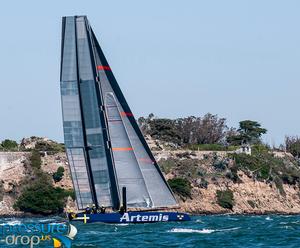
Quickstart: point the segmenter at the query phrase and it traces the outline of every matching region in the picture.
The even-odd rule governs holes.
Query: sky
[[[274,146],[283,143],[285,135],[300,135],[300,117],[297,113],[297,98],[300,92],[300,34],[299,28],[300,18],[300,1],[294,0],[279,1],[275,0],[213,0],[209,1],[195,0],[180,1],[176,0],[156,0],[146,1],[136,0],[116,1],[90,0],[80,1],[76,0],[52,1],[29,0],[25,1],[2,1],[1,6],[0,25],[1,29],[0,44],[0,140],[7,138],[18,140],[24,137],[35,136],[44,136],[62,142],[63,138],[59,77],[60,63],[61,17],[67,15],[87,15],[122,90],[136,117],[143,116],[153,113],[157,116],[171,118],[191,116],[202,116],[208,112],[226,118],[228,126],[237,127],[239,121],[248,119],[257,121],[268,130],[268,134],[264,136],[264,140]]]

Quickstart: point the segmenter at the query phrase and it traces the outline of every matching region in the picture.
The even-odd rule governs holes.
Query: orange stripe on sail
[[[129,112],[120,112],[121,116],[133,116],[133,114]]]
[[[115,151],[131,151],[134,149],[131,147],[113,147],[112,150]]]
[[[97,65],[97,70],[110,70],[112,69],[108,66],[105,66]]]

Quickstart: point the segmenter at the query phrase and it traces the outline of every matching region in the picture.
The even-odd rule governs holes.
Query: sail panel
[[[77,79],[76,52],[75,29],[75,21],[74,17],[63,18],[62,46],[61,71],[61,81],[76,81]]]
[[[82,127],[82,122],[80,110],[80,103],[77,77],[76,54],[75,29],[75,21],[73,17],[63,19],[62,52],[61,75],[61,86],[62,108],[63,116],[64,138],[67,151],[67,155],[72,176],[73,183],[76,195],[77,204],[79,209],[83,209],[89,204],[93,203],[92,195],[87,170],[87,163],[84,151],[84,145]]]
[[[139,168],[139,166],[129,139],[120,114],[118,107],[116,103],[115,97],[112,92],[105,92],[105,108],[107,115],[108,124],[110,135],[111,148],[113,153],[114,162],[118,180],[119,188],[126,187],[127,191],[127,201],[128,207],[147,207],[148,202],[150,201],[148,192],[147,191],[142,174]]]
[[[77,37],[78,67],[79,71],[79,80],[83,116],[85,133],[86,145],[91,173],[92,181],[96,197],[97,204],[108,207],[112,206],[111,193],[111,188],[109,176],[107,159],[105,151],[105,145],[100,117],[100,112],[96,89],[96,83],[92,64],[93,56],[93,52],[90,48],[89,39],[89,34],[87,28],[86,17],[76,17]]]
[[[158,208],[168,206],[173,206],[178,205],[173,195],[170,190],[161,176],[155,165],[156,161],[149,156],[135,131],[132,126],[129,118],[134,118],[133,116],[123,115],[123,121],[128,133],[131,143],[133,147],[144,179],[152,201],[152,207]]]
[[[100,86],[104,95],[110,94],[114,97],[116,105],[115,109],[118,109],[118,115],[111,116],[108,112],[108,118],[112,118],[114,125],[121,125],[118,123],[121,123],[126,131],[126,135],[129,140],[134,158],[138,165],[138,167],[134,166],[134,170],[141,171],[143,180],[144,180],[149,197],[146,201],[147,203],[147,207],[173,207],[177,205],[176,201],[161,172],[156,162],[139,129],[132,113],[115,79],[94,34],[93,35],[93,39],[96,51],[96,59]],[[112,131],[114,127],[112,123],[109,127],[111,136],[115,135],[115,131]],[[128,148],[126,144],[122,144],[122,148]],[[114,158],[118,153],[114,152]],[[126,158],[119,158],[124,161]],[[134,123],[136,127],[132,127]],[[109,110],[110,106],[106,107]],[[119,180],[119,173],[118,178]]]
[[[84,151],[82,148],[70,148],[72,149],[67,149],[67,155],[70,166],[71,172],[74,188],[76,194],[77,204],[79,209],[83,209],[88,205],[92,204],[93,202],[90,186],[88,178],[88,174],[86,165],[86,161]]]

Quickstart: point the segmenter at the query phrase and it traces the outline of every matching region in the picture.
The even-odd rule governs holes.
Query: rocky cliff
[[[234,152],[197,151],[181,150],[169,150],[160,145],[159,142],[148,139],[149,144],[167,179],[184,178],[189,184],[191,190],[189,197],[176,194],[181,210],[192,213],[198,214],[209,213],[213,214],[224,213],[253,213],[257,214],[266,213],[300,213],[300,193],[298,179],[299,167],[291,155],[287,153],[267,151],[270,156],[270,163],[274,163],[273,159],[278,158],[286,170],[280,169],[276,163],[269,170],[267,176],[264,176],[262,168],[243,167],[239,162],[237,158],[233,156]],[[18,194],[22,188],[23,179],[28,176],[28,159],[31,152],[0,152],[0,215],[17,214],[22,214],[14,210],[13,205],[16,200]],[[72,184],[68,164],[65,153],[61,152],[43,152],[41,169],[45,172],[51,175],[57,171],[58,167],[62,166],[65,170],[62,180],[56,183],[53,180],[53,185],[67,189],[72,189]],[[229,191],[233,193],[232,203],[232,207],[224,207],[220,202],[217,195],[217,191]],[[68,207],[75,208],[75,203],[69,198],[67,203]],[[292,171],[293,173],[287,174],[285,179],[285,170]],[[274,175],[284,178],[279,182]]]
[[[299,185],[282,184],[282,189],[278,188],[275,183],[265,180],[259,180],[240,170],[237,171],[239,179],[236,183],[229,175],[230,172],[223,168],[217,168],[222,166],[220,162],[218,165],[215,161],[223,161],[227,162],[227,152],[201,151],[163,151],[155,153],[161,165],[165,165],[167,160],[174,164],[166,169],[162,166],[167,179],[178,177],[187,178],[191,184],[191,197],[184,197],[176,196],[182,211],[198,214],[214,214],[225,213],[248,214],[262,214],[271,213],[294,214],[300,213],[300,194]],[[229,209],[221,207],[217,198],[217,191],[224,191],[226,190],[233,192],[233,208]],[[290,157],[290,154],[279,153],[283,158]],[[234,162],[229,160],[229,163]]]

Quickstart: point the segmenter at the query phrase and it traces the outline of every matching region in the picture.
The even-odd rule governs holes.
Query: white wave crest
[[[9,225],[11,226],[18,225],[22,224],[21,221],[17,220],[11,220],[13,221],[9,221],[5,223],[1,223],[0,226]]]
[[[199,233],[208,234],[216,231],[212,229],[204,229],[200,230],[185,228],[174,228],[170,230],[167,232],[180,233]]]
[[[195,233],[204,234],[208,234],[216,232],[220,232],[236,230],[240,228],[241,227],[233,227],[235,228],[221,229],[205,229],[205,228],[200,230],[187,228],[174,228],[168,231],[168,232],[177,233]]]
[[[58,220],[53,218],[51,219],[44,219],[38,221],[41,223],[47,223],[56,221]]]
[[[293,221],[290,223],[295,224],[299,224],[300,222],[300,221]]]

